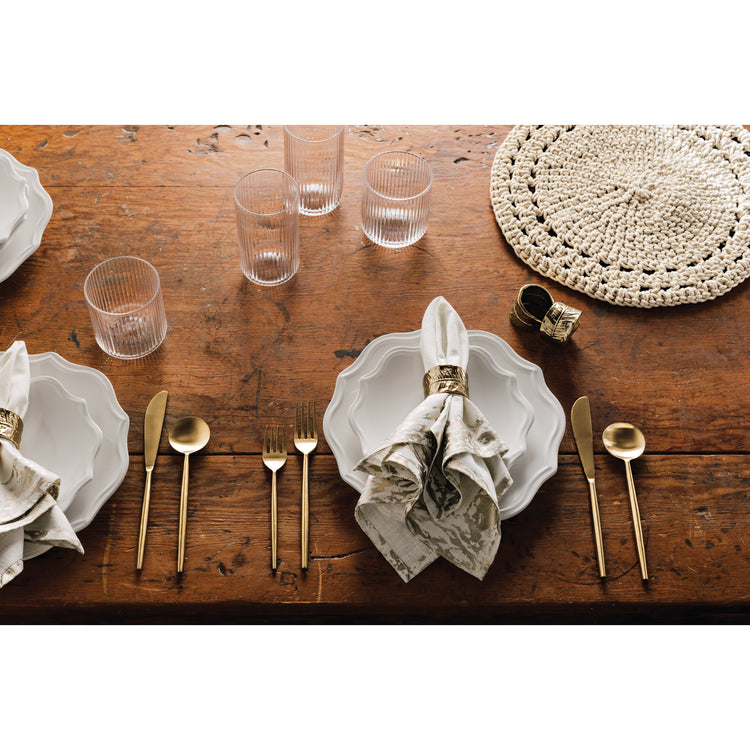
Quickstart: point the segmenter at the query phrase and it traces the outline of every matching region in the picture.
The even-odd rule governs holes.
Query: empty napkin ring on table
[[[7,439],[17,448],[19,448],[23,430],[23,422],[20,416],[13,412],[5,408],[0,407],[0,439]]]
[[[555,302],[548,291],[542,286],[535,284],[527,284],[520,289],[516,300],[510,313],[510,321],[515,327],[524,329],[539,330],[541,334],[556,341],[566,342],[580,325],[581,311],[560,302]]]
[[[425,397],[438,393],[453,393],[462,395],[468,398],[469,394],[468,387],[468,380],[466,370],[458,366],[452,365],[436,365],[426,372],[423,378],[423,391]]]
[[[542,323],[542,319],[553,303],[551,295],[544,287],[534,284],[528,284],[521,288],[510,314],[510,320],[513,325],[521,328],[538,329]]]
[[[554,340],[562,342],[566,342],[579,326],[580,322],[581,311],[577,309],[560,302],[555,302],[546,313],[541,323],[540,332],[544,335]]]

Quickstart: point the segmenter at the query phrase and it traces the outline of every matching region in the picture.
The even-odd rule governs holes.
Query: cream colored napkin
[[[9,440],[0,439],[0,587],[4,586],[23,570],[24,541],[71,548],[83,553],[83,548],[69,522],[56,503],[60,482],[60,478],[22,455],[23,436],[18,450]],[[30,382],[29,361],[25,343],[18,341],[0,355],[0,406],[16,413],[23,419],[27,411]]]
[[[508,448],[471,400],[459,394],[438,393],[426,397],[376,450],[361,461],[356,468],[370,475],[355,510],[355,517],[363,530],[403,579],[408,581],[440,556],[481,580],[494,560],[501,539],[499,498],[512,482],[503,458]],[[438,297],[428,306],[422,321],[421,351],[425,373],[435,365],[446,364],[467,368],[469,355],[468,336],[461,318],[444,298]],[[471,371],[467,380],[471,394]]]

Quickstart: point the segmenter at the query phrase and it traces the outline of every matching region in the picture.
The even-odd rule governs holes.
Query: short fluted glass
[[[263,286],[275,286],[290,280],[299,269],[299,191],[296,181],[286,172],[273,169],[260,169],[245,175],[238,182],[234,191],[236,220],[241,267],[244,274],[250,281]]]
[[[148,355],[157,349],[163,341],[167,332],[167,322],[159,275],[155,268],[148,261],[135,257],[126,256],[112,258],[96,265],[84,281],[84,293],[97,343],[106,354],[119,359],[135,359]]]
[[[284,159],[285,169],[298,183],[300,194],[300,213],[307,215],[324,215],[334,210],[340,204],[343,188],[344,164],[344,126],[318,125],[286,125],[284,129]]]
[[[390,248],[402,248],[413,244],[423,237],[427,229],[432,181],[432,171],[428,163],[419,156],[406,152],[392,151],[379,154],[369,160],[364,171],[361,212],[363,233],[375,244]]]

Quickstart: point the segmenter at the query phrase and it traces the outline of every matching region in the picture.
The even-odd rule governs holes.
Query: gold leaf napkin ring
[[[425,397],[438,393],[446,393],[459,394],[468,398],[469,395],[467,374],[465,369],[454,365],[436,365],[426,372],[423,379],[423,391]]]
[[[566,342],[577,329],[580,324],[581,311],[577,309],[556,301],[549,309],[543,318],[540,329],[540,333],[556,341],[562,342]]]
[[[20,416],[10,410],[0,407],[0,439],[7,439],[17,448],[19,448],[23,430],[23,422]]]
[[[539,329],[545,315],[553,304],[553,300],[549,292],[542,286],[535,284],[528,284],[521,288],[510,314],[510,322],[518,328]]]

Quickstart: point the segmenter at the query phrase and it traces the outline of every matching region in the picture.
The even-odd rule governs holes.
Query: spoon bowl
[[[205,447],[210,438],[210,429],[206,422],[200,418],[196,417],[185,417],[176,422],[169,432],[169,443],[176,451],[186,454],[191,454]]]
[[[611,455],[624,460],[632,460],[642,455],[645,449],[645,438],[640,429],[629,423],[618,422],[608,426],[603,433],[603,442],[606,449]]]
[[[210,430],[205,421],[197,417],[185,417],[176,422],[169,431],[169,443],[176,451],[184,454],[184,461],[180,501],[178,546],[177,573],[182,573],[184,560],[187,517],[188,484],[189,470],[189,455],[205,447],[210,438]]]
[[[645,438],[641,430],[629,423],[620,422],[609,425],[604,431],[602,438],[606,450],[615,457],[622,459],[625,463],[626,475],[632,518],[640,568],[643,581],[648,580],[645,547],[638,504],[630,462],[642,455],[645,449]]]

